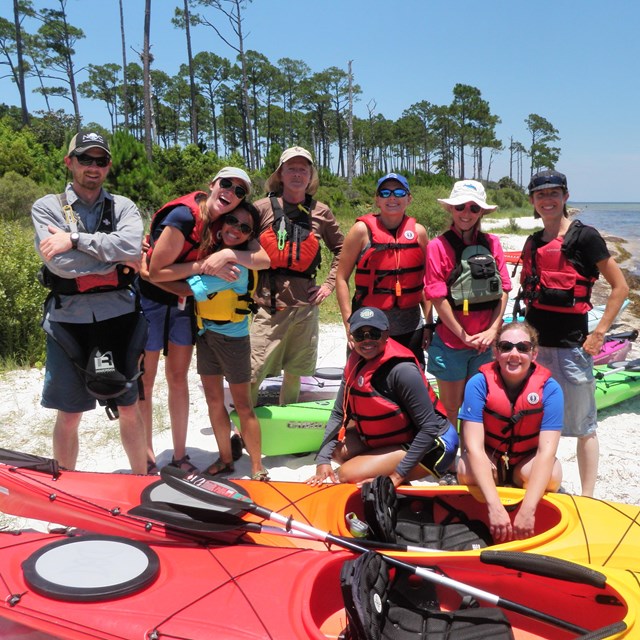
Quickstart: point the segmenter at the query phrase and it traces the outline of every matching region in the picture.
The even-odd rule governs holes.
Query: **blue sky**
[[[273,64],[282,56],[305,61],[314,73],[335,65],[346,70],[349,59],[362,94],[355,108],[356,115],[366,117],[366,104],[375,101],[377,111],[394,120],[412,104],[424,99],[436,104],[450,104],[455,83],[475,85],[502,121],[496,132],[506,147],[511,136],[527,146],[529,142],[524,120],[531,112],[545,117],[559,130],[561,153],[557,168],[567,174],[572,201],[640,201],[638,190],[640,167],[640,79],[638,66],[640,62],[640,4],[635,0],[539,0],[535,3],[516,0],[486,0],[481,3],[464,0],[398,0],[394,3],[371,0],[253,0],[245,9],[246,48],[262,52]],[[118,0],[66,0],[70,23],[83,29],[87,38],[77,44],[76,65],[121,62]],[[183,0],[153,0],[151,18],[151,39],[156,68],[172,73],[186,60],[184,34],[169,23],[174,10]],[[129,62],[143,46],[144,0],[124,0]],[[232,59],[235,54],[206,27],[193,30],[193,51],[208,50]],[[96,103],[82,101],[83,118],[109,125],[106,111]],[[19,104],[17,91],[9,79],[0,79],[1,102]],[[495,157],[490,176],[494,180],[508,173],[508,151]],[[37,95],[28,93],[29,109],[41,108]],[[34,6],[57,7],[56,0],[34,0]],[[8,17],[9,3],[4,0],[1,11]],[[55,106],[67,109],[65,100]]]

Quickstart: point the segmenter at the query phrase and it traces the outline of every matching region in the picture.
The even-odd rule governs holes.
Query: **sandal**
[[[242,438],[238,433],[234,433],[230,438],[231,444],[232,459],[235,461],[239,460],[243,454],[244,442]]]
[[[189,473],[197,473],[198,471],[197,467],[193,465],[190,461],[190,456],[186,454],[181,458],[176,460],[173,456],[171,461],[168,465],[185,471]]]
[[[251,476],[251,479],[257,481],[265,482],[269,482],[270,480],[269,474],[267,469],[262,469]]]
[[[159,475],[159,469],[156,464],[156,462],[151,460],[147,460],[147,475]]]
[[[213,476],[220,474],[234,472],[235,468],[233,462],[225,463],[219,457],[213,464],[208,467],[204,473],[208,475]]]
[[[457,475],[451,472],[445,472],[441,477],[437,483],[441,486],[453,486],[458,484]]]

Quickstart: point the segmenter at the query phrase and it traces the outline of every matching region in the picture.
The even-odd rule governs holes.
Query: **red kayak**
[[[437,627],[441,633],[432,637],[458,637],[456,629],[465,628],[470,637],[504,640],[566,640],[589,633],[591,638],[637,638],[636,612],[640,606],[637,574],[617,570],[595,571],[588,567],[533,554],[499,553],[463,557],[408,556],[403,563],[369,553],[358,559],[349,552],[237,546],[203,548],[142,543],[111,536],[69,536],[29,533],[15,534],[1,533],[0,538],[0,628],[6,638],[56,638],[60,640],[208,640],[215,638],[230,640],[316,640],[340,638],[347,624],[346,604],[353,633],[357,625],[370,625],[369,612],[382,629],[404,624],[409,614],[416,616],[414,606],[397,621],[393,618],[409,601],[429,603],[420,613],[428,629]],[[370,597],[372,606],[357,610],[352,601]]]
[[[487,508],[477,488],[462,486],[441,487],[433,485],[402,486],[392,495],[377,497],[375,490],[378,482],[371,483],[365,496],[358,487],[348,484],[325,484],[319,487],[293,482],[258,482],[247,480],[226,480],[225,485],[278,513],[345,537],[351,537],[351,529],[346,517],[349,512],[370,523],[370,540],[446,551],[464,555],[477,554],[485,547],[514,551],[534,551],[570,560],[611,567],[640,569],[640,506],[616,503],[562,494],[546,494],[539,503],[536,515],[536,533],[532,538],[494,545],[488,531]],[[54,460],[0,449],[0,510],[9,514],[52,522],[98,533],[123,536],[140,541],[179,544],[186,546],[232,543],[259,544],[280,547],[326,548],[324,544],[271,527],[260,517],[237,510],[215,507],[171,487],[158,477],[59,470]],[[522,489],[499,488],[499,495],[513,519],[516,515],[524,494]],[[384,505],[383,515],[369,512],[371,504]],[[386,521],[391,513],[393,522],[388,527]]]

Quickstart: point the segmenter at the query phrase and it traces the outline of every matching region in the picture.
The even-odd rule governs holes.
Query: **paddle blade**
[[[256,506],[248,496],[241,493],[231,486],[200,474],[188,472],[178,468],[167,465],[161,469],[161,477],[169,486],[181,492],[207,503],[224,505],[233,508],[241,507],[244,511],[253,511]]]

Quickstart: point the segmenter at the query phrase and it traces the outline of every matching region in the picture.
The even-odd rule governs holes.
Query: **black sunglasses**
[[[352,336],[355,342],[359,343],[365,340],[372,340],[376,341],[381,339],[383,332],[379,329],[372,327],[366,329],[358,329],[351,333]]]
[[[474,203],[467,203],[454,206],[455,210],[461,212],[465,210],[468,207],[472,213],[476,214],[482,211],[482,207]]]
[[[247,234],[251,234],[253,230],[251,226],[245,223],[239,221],[237,217],[229,213],[224,219],[224,223],[229,225],[235,228],[238,228],[242,233]]]
[[[397,188],[392,190],[390,189],[381,189],[377,192],[379,196],[385,199],[391,197],[392,195],[398,198],[404,197],[409,194],[408,190],[401,188]]]
[[[103,156],[96,157],[86,154],[79,154],[74,156],[77,160],[82,166],[90,166],[93,164],[101,168],[107,167],[110,161],[110,157],[105,155]]]
[[[515,343],[508,341],[499,341],[496,346],[498,351],[503,354],[511,352],[514,347],[516,348],[519,353],[526,354],[530,353],[532,350],[532,343],[528,341],[522,341]]]
[[[245,188],[233,184],[232,180],[226,178],[222,178],[219,182],[221,188],[226,189],[231,189],[232,187],[235,194],[239,199],[243,199],[246,196],[247,192]]]

